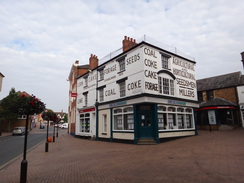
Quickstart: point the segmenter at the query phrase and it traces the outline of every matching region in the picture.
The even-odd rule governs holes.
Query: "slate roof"
[[[79,65],[78,68],[81,69],[89,69],[89,64],[85,64],[87,65]]]
[[[230,74],[221,75],[213,77],[206,78],[198,80],[197,81],[197,91],[204,91],[216,89],[232,87],[239,86],[244,84],[244,77],[241,73],[240,70],[239,72],[229,73]]]
[[[238,105],[234,103],[229,101],[222,98],[211,98],[213,99],[203,102],[200,103],[200,108],[204,107],[215,106],[236,106]]]

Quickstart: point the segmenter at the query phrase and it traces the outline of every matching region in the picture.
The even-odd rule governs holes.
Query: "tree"
[[[0,101],[0,122],[1,122],[5,120],[7,121],[9,125],[8,124],[8,129],[10,132],[10,126],[12,122],[17,120],[18,118],[18,113],[16,113],[13,109],[14,103],[15,105],[19,97],[14,88],[13,87],[10,91],[8,96],[4,98]]]
[[[65,114],[63,119],[64,123],[67,123],[68,121],[67,114]]]
[[[30,95],[25,92],[16,92],[14,88],[13,87],[10,91],[8,96],[1,100],[0,104],[1,110],[0,115],[1,119],[4,119],[8,121],[10,127],[11,122],[17,120],[18,116],[21,115],[30,115],[39,114],[43,111],[45,110],[45,104],[33,95]]]

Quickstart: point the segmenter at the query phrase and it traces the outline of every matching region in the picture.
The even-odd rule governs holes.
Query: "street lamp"
[[[27,177],[27,169],[28,161],[26,159],[26,155],[27,143],[28,127],[28,120],[29,116],[27,113],[26,117],[25,132],[24,146],[23,159],[21,163],[21,172],[20,179],[20,183],[26,183]]]
[[[55,142],[55,126],[56,122],[53,122],[53,142]]]
[[[96,70],[97,74],[96,81],[96,97],[95,101],[96,99],[95,103],[95,107],[96,113],[95,112],[96,116],[96,140],[98,140],[98,103],[99,105],[98,98],[98,70]]]
[[[20,183],[26,183],[27,177],[27,167],[28,163],[26,159],[27,141],[28,129],[29,115],[32,115],[36,113],[41,113],[45,108],[45,104],[35,97],[36,96],[31,95],[27,95],[24,93],[22,93],[19,98],[18,97],[14,106],[13,104],[14,108],[12,108],[12,110],[19,114],[25,114],[26,116],[25,133],[24,146],[23,159],[21,163],[20,179]]]
[[[48,139],[49,125],[49,118],[47,121],[47,128],[46,141],[45,148],[45,152],[48,152],[49,144]]]
[[[58,130],[59,126],[57,124],[57,130],[56,137],[58,137]],[[58,122],[59,124],[61,120],[61,119],[59,117]]]

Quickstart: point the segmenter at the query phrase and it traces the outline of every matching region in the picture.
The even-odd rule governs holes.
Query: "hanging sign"
[[[77,93],[71,93],[71,97],[77,97]]]

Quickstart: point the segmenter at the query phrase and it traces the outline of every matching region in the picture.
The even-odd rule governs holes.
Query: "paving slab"
[[[27,183],[113,183],[203,183],[244,183],[244,128],[239,128],[234,130],[220,131],[200,131],[198,136],[187,137],[165,142],[155,145],[139,145],[98,141],[76,138],[68,134],[66,130],[60,130],[58,138],[53,142],[49,144],[49,152],[45,152],[45,143],[42,143],[27,153],[28,168],[27,175]],[[20,182],[20,165],[23,158],[19,158],[8,166],[0,171],[0,182],[7,183],[14,183]]]

